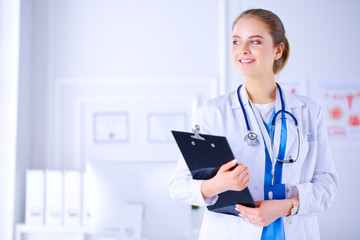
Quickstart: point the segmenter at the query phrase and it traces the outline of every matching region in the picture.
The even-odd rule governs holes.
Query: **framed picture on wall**
[[[178,130],[183,131],[190,127],[188,122],[192,120],[193,113],[197,107],[197,98],[190,96],[126,96],[120,97],[89,99],[83,100],[80,104],[82,113],[80,127],[81,125],[81,137],[80,142],[82,158],[86,161],[108,160],[115,161],[164,161],[177,160],[179,153],[176,143],[171,134],[171,130]]]
[[[124,143],[129,142],[130,135],[129,122],[129,112],[97,112],[93,114],[93,138],[94,143],[98,144],[109,143],[115,143],[119,142]]]
[[[168,112],[161,112],[163,113],[155,112],[150,112],[147,117],[148,125],[147,129],[148,131],[148,142],[153,144],[160,143],[173,143],[173,137],[170,130],[185,131],[187,124],[187,113],[185,112],[174,113]]]

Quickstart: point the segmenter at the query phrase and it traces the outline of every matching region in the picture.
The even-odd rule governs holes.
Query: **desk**
[[[15,240],[32,239],[34,239],[29,236],[29,238],[23,238],[23,235],[29,235],[33,234],[40,235],[49,236],[51,235],[55,237],[56,235],[56,239],[61,239],[61,235],[64,235],[64,239],[71,239],[82,240],[89,239],[91,236],[91,232],[92,234],[90,227],[75,227],[53,226],[36,226],[21,224],[17,224],[16,227],[16,233]]]

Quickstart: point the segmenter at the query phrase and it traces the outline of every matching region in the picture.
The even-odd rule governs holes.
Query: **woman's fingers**
[[[237,165],[237,160],[235,159],[232,160],[222,165],[219,170],[221,172],[229,171],[229,170]]]
[[[254,223],[256,224],[257,220],[257,213],[258,215],[257,209],[246,207],[240,204],[237,204],[235,208],[239,213],[239,216],[244,218],[248,220],[249,222]]]
[[[245,168],[241,169],[239,174],[238,175],[238,179],[242,181],[246,180],[246,178],[249,178],[248,168],[247,167],[243,167]]]
[[[242,172],[247,171],[247,167],[243,164],[239,164],[232,170],[231,171],[235,176],[239,176]]]
[[[232,172],[234,180],[236,181],[238,186],[238,190],[242,190],[248,185],[250,181],[250,177],[248,172],[248,168],[244,165],[243,164],[239,164]]]
[[[235,209],[246,214],[248,214],[256,216],[258,215],[259,209],[257,208],[247,207],[243,205],[239,204],[236,204],[236,205]],[[261,201],[257,203],[259,203],[259,204],[263,201]]]
[[[222,165],[219,170],[215,176],[216,182],[220,183],[222,187],[221,188],[221,192],[231,190],[236,191],[240,191],[244,189],[249,183],[250,179],[248,171],[248,168],[243,164],[238,164],[236,159],[234,159]]]
[[[246,207],[243,206],[239,204],[237,204],[235,208],[235,210],[239,212],[239,216],[244,218],[248,219],[248,213]]]

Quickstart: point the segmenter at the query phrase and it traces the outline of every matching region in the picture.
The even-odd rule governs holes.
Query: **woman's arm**
[[[178,202],[191,205],[204,206],[210,205],[214,204],[217,200],[217,196],[212,197],[205,200],[202,195],[201,189],[201,185],[204,180],[197,180],[193,179],[191,174],[182,156],[181,156],[178,161],[175,171],[170,180],[169,187],[169,193],[171,198]]]
[[[180,156],[175,172],[170,180],[169,189],[170,196],[175,200],[186,204],[190,204],[200,206],[205,206],[214,204],[218,198],[218,194],[229,190],[240,191],[247,187],[250,181],[247,167],[242,164],[237,164],[236,160],[231,161],[221,166],[217,173],[213,178],[206,180],[194,180],[186,164],[184,159]]]

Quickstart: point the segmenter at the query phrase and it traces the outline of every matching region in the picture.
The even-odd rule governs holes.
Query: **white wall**
[[[156,79],[195,79],[214,78],[218,80],[218,92],[224,92],[235,88],[241,79],[233,66],[230,58],[231,28],[232,21],[241,10],[251,7],[263,7],[274,11],[283,20],[291,46],[290,61],[278,78],[285,79],[307,79],[309,87],[309,96],[317,100],[318,82],[325,81],[359,80],[356,66],[357,56],[360,52],[360,33],[358,29],[360,5],[358,1],[328,1],[244,0],[240,1],[230,0],[187,0],[183,1],[167,0],[137,0],[131,1],[101,0],[69,0],[55,1],[37,0],[27,1],[23,0],[22,5],[22,20],[22,40],[21,59],[23,63],[21,67],[23,76],[20,80],[24,95],[20,108],[26,110],[25,106],[31,107],[31,112],[25,112],[26,122],[20,123],[24,132],[24,141],[20,144],[29,154],[18,157],[18,161],[31,168],[77,169],[82,167],[81,159],[77,158],[76,137],[76,99],[80,97],[93,97],[123,93],[122,84],[124,80],[135,79],[147,80],[138,88],[156,93],[161,92],[161,87],[156,83]],[[341,182],[337,199],[333,207],[319,216],[323,239],[337,239],[345,236],[349,239],[359,238],[359,233],[353,230],[359,225],[360,207],[349,203],[359,198],[359,193],[351,189],[360,167],[358,142],[350,144],[332,141],[331,143]],[[19,179],[25,176],[18,172]],[[173,88],[174,94],[179,89]]]
[[[47,167],[60,168],[78,168],[81,164],[75,161],[74,123],[75,119],[75,102],[66,102],[69,97],[95,97],[102,92],[88,85],[89,81],[100,83],[111,79],[112,83],[121,83],[124,79],[141,78],[149,80],[156,78],[168,78],[170,82],[175,77],[217,77],[218,69],[218,1],[140,1],[99,1],[53,1],[47,3],[47,11],[36,15],[42,25],[46,22],[45,30],[39,33],[38,42],[48,48],[42,48],[38,56],[36,52],[34,57],[46,58],[45,67],[36,69],[35,75],[39,75],[39,80],[44,78],[43,84],[38,90],[34,89],[36,98],[43,110],[49,111],[46,117],[42,111],[39,116],[34,115],[35,121],[46,127],[46,138],[36,138],[33,145],[45,145],[49,151],[45,154],[43,149],[38,148],[34,149],[36,165],[41,166],[45,161]],[[154,91],[161,86],[154,85],[153,89],[147,91]],[[46,97],[46,101],[42,101],[42,96]],[[48,91],[49,97],[43,94]],[[43,43],[43,38],[48,40]],[[43,136],[45,131],[40,131]]]
[[[14,217],[13,213],[14,209],[15,174],[16,162],[16,146],[18,95],[17,91],[18,87],[19,39],[20,1],[4,0],[0,0],[0,89],[0,176],[0,239],[12,239],[13,233],[13,223]]]

